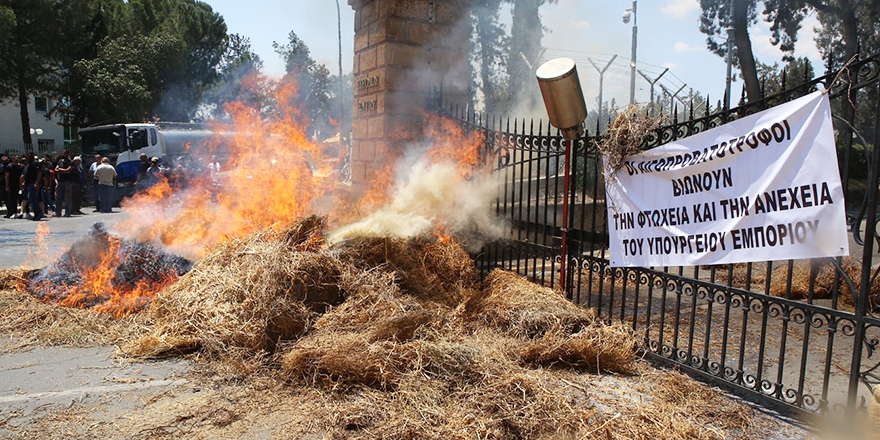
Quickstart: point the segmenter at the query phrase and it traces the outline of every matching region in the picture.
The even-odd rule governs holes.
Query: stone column
[[[466,102],[469,73],[468,61],[470,34],[469,0],[348,0],[355,11],[353,139],[352,146],[352,181],[356,187],[368,183],[384,166],[388,158],[401,153],[412,140],[416,139],[425,121],[424,113],[433,90],[442,89],[445,101]]]

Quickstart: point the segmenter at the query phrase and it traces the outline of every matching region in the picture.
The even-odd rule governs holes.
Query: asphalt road
[[[88,229],[96,222],[103,222],[112,233],[114,223],[126,217],[125,213],[119,211],[109,214],[93,213],[88,209],[85,215],[75,216],[68,218],[49,218],[37,222],[21,219],[10,219],[0,218],[0,266],[5,268],[25,266],[32,267],[41,267],[52,261],[69,248],[72,243],[85,234]],[[45,238],[46,251],[45,255],[34,251],[37,227],[41,224],[47,225],[49,233]]]

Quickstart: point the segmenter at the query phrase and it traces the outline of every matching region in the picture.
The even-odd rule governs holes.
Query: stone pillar
[[[468,61],[470,36],[469,0],[349,0],[349,4],[355,9],[354,78],[354,96],[352,148],[352,182],[361,187],[383,168],[388,158],[401,153],[410,140],[417,138],[425,119],[424,113],[433,90],[442,89],[445,101],[466,102],[469,73]]]

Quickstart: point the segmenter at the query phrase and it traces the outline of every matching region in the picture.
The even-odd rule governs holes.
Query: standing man
[[[72,163],[71,182],[73,205],[73,214],[80,215],[84,215],[81,210],[83,198],[83,194],[85,183],[85,173],[82,164],[82,160],[80,156],[74,156]]]
[[[4,174],[3,176],[5,185],[7,213],[6,218],[17,217],[20,192],[20,179],[23,171],[23,167],[19,162],[19,156],[16,155],[12,157],[10,164],[4,167]]]
[[[43,180],[42,167],[41,163],[37,160],[32,151],[26,152],[27,165],[21,179],[27,194],[27,199],[30,206],[34,213],[33,220],[38,221],[43,218],[43,212],[41,207],[42,201],[42,188]]]
[[[0,156],[0,205],[5,204],[7,199],[6,191],[5,178],[5,168],[10,162],[10,158],[4,154]]]
[[[163,175],[163,169],[159,165],[159,157],[152,157],[150,163],[150,167],[146,170],[148,187],[150,187],[158,183]]]
[[[138,172],[135,184],[136,190],[141,190],[146,188],[149,186],[148,181],[149,175],[148,177],[147,172],[151,165],[150,161],[145,153],[141,153],[139,157],[140,161]]]
[[[64,217],[70,217],[73,210],[72,177],[73,169],[73,165],[69,158],[69,154],[67,150],[63,150],[56,164],[55,170],[57,182],[56,195],[56,203],[55,216],[60,218],[63,204],[65,211]]]
[[[100,208],[102,213],[111,213],[114,199],[114,195],[115,181],[117,177],[117,173],[114,167],[109,163],[109,159],[105,157],[100,165],[96,168],[94,175],[97,180],[97,190],[101,203]]]
[[[99,182],[96,173],[97,168],[102,164],[102,156],[99,154],[95,154],[93,163],[90,165],[88,173],[89,174],[89,178],[92,183],[92,187],[95,194],[95,207],[94,212],[100,212],[101,208],[100,205],[101,201],[99,191]]]

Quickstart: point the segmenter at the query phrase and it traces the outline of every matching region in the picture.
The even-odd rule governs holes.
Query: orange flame
[[[80,282],[72,285],[63,284],[54,286],[50,280],[41,281],[31,288],[48,294],[44,299],[48,302],[56,302],[65,307],[80,308],[91,308],[94,312],[111,314],[117,317],[124,317],[142,310],[154,296],[177,280],[176,274],[164,273],[155,274],[159,280],[141,280],[133,286],[120,286],[113,283],[121,262],[120,246],[122,242],[117,237],[108,236],[108,247],[103,253],[99,263],[94,267],[84,268]],[[20,290],[27,287],[23,285],[19,285]]]
[[[202,176],[194,181],[191,187],[181,193],[173,193],[165,181],[129,200],[123,205],[131,216],[116,227],[125,235],[144,241],[156,241],[182,254],[198,257],[211,245],[261,229],[281,225],[310,212],[315,201],[327,193],[337,160],[325,157],[324,146],[313,141],[307,133],[306,118],[299,110],[288,104],[299,90],[294,82],[288,81],[279,85],[276,94],[279,109],[273,117],[266,120],[260,110],[241,102],[228,103],[225,108],[232,118],[235,129],[235,136],[226,143],[229,159],[215,184]]]
[[[25,261],[22,265],[22,268],[35,267],[42,265],[49,261],[49,257],[48,246],[46,240],[50,233],[49,227],[47,223],[43,222],[38,224],[35,233],[33,240],[33,246],[30,247]]]

